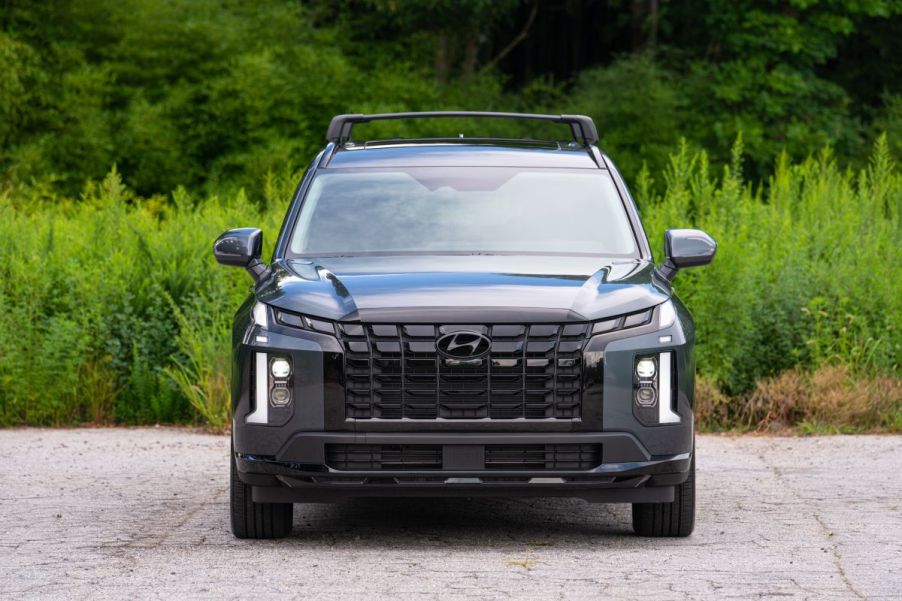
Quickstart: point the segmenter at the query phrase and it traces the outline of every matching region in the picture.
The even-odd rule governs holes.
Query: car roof
[[[320,168],[339,169],[394,167],[431,167],[446,166],[469,167],[522,167],[545,168],[599,169],[588,147],[563,145],[556,143],[491,142],[415,142],[407,140],[396,142],[349,144],[333,147],[333,151],[326,153],[329,158],[321,164]]]

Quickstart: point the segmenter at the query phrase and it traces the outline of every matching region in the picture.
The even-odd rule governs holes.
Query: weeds
[[[731,399],[722,394],[710,381],[702,378],[697,389],[697,419],[702,429],[713,430],[738,429],[744,430],[779,431],[795,426],[802,433],[902,432],[902,379],[888,376],[869,377],[854,373],[846,366],[828,366],[809,372],[796,368],[773,377],[760,380],[752,391]]]
[[[768,184],[755,188],[743,180],[741,143],[735,146],[732,162],[720,175],[712,174],[707,157],[683,144],[660,177],[660,195],[649,171],[643,171],[634,188],[651,241],[658,248],[666,227],[701,227],[718,240],[718,254],[711,266],[679,274],[674,287],[697,319],[698,423],[705,429],[765,429],[797,425],[804,431],[855,430],[902,431],[899,365],[902,358],[902,265],[899,252],[902,179],[891,159],[885,137],[879,139],[868,167],[856,173],[838,166],[828,150],[797,164],[781,157]],[[114,169],[103,181],[86,186],[78,201],[55,198],[42,188],[17,187],[0,193],[0,414],[0,425],[93,423],[202,423],[221,430],[229,423],[229,324],[233,313],[248,293],[246,274],[217,266],[210,253],[212,239],[228,227],[260,226],[271,249],[296,173],[288,170],[265,180],[265,202],[250,203],[241,191],[229,197],[195,198],[179,187],[169,199],[136,197]]]
[[[227,343],[230,326],[229,312],[223,311],[211,313],[204,309],[213,304],[207,299],[197,299],[185,312],[172,302],[172,309],[180,329],[179,344],[179,353],[173,357],[173,363],[163,371],[173,380],[206,424],[215,430],[225,430],[230,422],[230,384],[229,375],[231,346]]]

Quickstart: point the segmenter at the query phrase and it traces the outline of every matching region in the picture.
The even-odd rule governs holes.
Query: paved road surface
[[[587,599],[902,599],[902,437],[765,438],[700,436],[698,440],[699,511],[695,535],[683,540],[640,539],[631,535],[628,505],[589,505],[577,500],[384,500],[296,506],[294,535],[280,542],[233,540],[227,524],[227,437],[156,429],[0,430],[0,599],[84,599],[302,598],[307,599]]]

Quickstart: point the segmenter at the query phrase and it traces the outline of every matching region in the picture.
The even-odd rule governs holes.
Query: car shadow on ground
[[[526,545],[551,545],[563,540],[570,544],[595,544],[600,537],[632,537],[630,506],[626,504],[593,504],[577,499],[413,498],[348,500],[333,504],[295,504],[293,539],[301,544],[305,541],[327,541],[331,545],[352,547],[358,549],[367,547],[382,548],[386,546],[418,548],[481,545],[502,548]]]

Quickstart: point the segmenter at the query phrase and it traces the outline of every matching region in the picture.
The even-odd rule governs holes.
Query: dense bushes
[[[902,429],[902,401],[898,381],[902,350],[899,246],[902,181],[882,139],[866,169],[856,172],[840,168],[826,151],[799,164],[781,160],[767,185],[751,186],[740,177],[741,154],[737,145],[732,166],[718,176],[710,171],[705,154],[683,148],[671,157],[657,188],[646,171],[632,185],[652,241],[658,246],[665,228],[695,225],[709,231],[719,242],[718,256],[712,266],[679,274],[676,286],[698,322],[698,359],[703,381],[700,417],[708,427],[752,426],[764,419],[826,423],[852,420],[848,426]],[[248,290],[249,279],[239,270],[219,268],[210,255],[211,240],[227,227],[259,224],[271,246],[295,178],[268,178],[260,205],[240,194],[200,199],[178,189],[169,202],[135,197],[114,170],[100,184],[88,186],[77,203],[56,199],[39,188],[19,188],[0,197],[0,424],[64,424],[82,422],[200,422],[219,427],[227,423],[228,334],[230,317]],[[824,381],[839,381],[828,404],[842,410],[814,412]],[[808,376],[825,369],[841,369],[826,376]]]
[[[240,195],[227,201],[213,198],[197,203],[180,190],[174,194],[171,206],[132,197],[114,170],[99,186],[90,186],[78,203],[28,197],[24,191],[0,199],[0,306],[0,422],[60,424],[83,421],[118,422],[191,421],[196,415],[186,400],[187,381],[172,379],[166,371],[203,362],[195,380],[202,381],[203,370],[229,346],[224,334],[228,315],[247,292],[246,275],[214,267],[210,253],[211,240],[229,226],[257,222],[269,232],[275,232],[282,208],[263,214]],[[216,353],[201,354],[207,349],[191,340],[194,331],[217,341]]]
[[[39,181],[69,195],[76,195],[86,179],[101,179],[114,162],[140,194],[166,193],[180,185],[210,193],[233,192],[245,185],[255,200],[260,198],[254,186],[269,172],[289,172],[305,166],[298,163],[321,146],[328,121],[336,113],[424,109],[461,104],[492,107],[502,95],[497,77],[475,77],[445,89],[414,64],[389,61],[364,65],[346,55],[337,44],[335,28],[313,26],[308,9],[290,1],[248,4],[213,1],[93,0],[89,2],[20,3],[0,7],[0,184]]]
[[[143,195],[167,194],[179,184],[203,194],[232,194],[243,185],[253,200],[260,200],[257,184],[268,172],[291,173],[320,145],[329,118],[336,113],[453,108],[565,112],[584,111],[598,119],[603,144],[617,156],[626,175],[633,178],[644,162],[656,173],[666,165],[667,154],[681,137],[709,151],[712,164],[728,162],[730,145],[740,130],[746,139],[746,176],[764,178],[783,149],[796,160],[829,143],[845,161],[863,159],[877,130],[902,130],[898,56],[902,49],[894,27],[902,6],[892,0],[861,2],[791,2],[791,9],[772,1],[687,0],[660,4],[649,0],[534,3],[530,0],[339,0],[281,0],[253,3],[217,0],[5,0],[0,3],[0,188],[35,182],[74,197],[88,179],[101,179],[114,163],[135,191]],[[373,135],[528,133],[534,129],[408,125],[372,129]],[[539,13],[525,39],[516,37],[533,5]],[[521,39],[506,56],[500,54],[515,39]]]
[[[753,426],[770,423],[823,422],[852,427],[902,429],[902,389],[892,379],[873,384],[874,376],[888,374],[897,379],[902,361],[902,298],[898,292],[902,268],[898,260],[902,203],[902,179],[892,163],[885,138],[879,139],[868,167],[858,172],[838,168],[829,150],[796,165],[780,159],[774,174],[763,187],[754,188],[739,178],[741,155],[736,147],[733,164],[717,182],[708,171],[705,153],[691,154],[684,145],[663,176],[666,190],[661,197],[648,192],[647,178],[641,176],[637,195],[644,208],[645,226],[653,240],[660,241],[664,228],[690,222],[712,234],[719,242],[718,256],[711,267],[679,275],[675,288],[695,314],[699,335],[698,356],[700,373],[733,399],[723,405],[711,387],[702,388],[702,423],[710,427]],[[788,389],[803,390],[805,394],[786,394]],[[821,372],[815,377],[805,377],[804,372]]]
[[[597,118],[603,141],[632,183],[655,245],[666,227],[699,225],[722,244],[714,266],[678,276],[677,288],[698,317],[703,399],[699,416],[709,428],[772,422],[842,422],[855,427],[900,429],[899,389],[900,341],[899,256],[900,180],[890,156],[902,157],[902,103],[897,22],[902,6],[891,0],[823,3],[706,0],[606,2],[319,0],[248,3],[216,0],[7,0],[0,2],[0,351],[0,424],[34,423],[200,421],[218,426],[226,422],[227,332],[230,315],[248,289],[245,275],[216,267],[209,255],[210,241],[227,226],[261,224],[271,243],[290,193],[334,113],[458,108],[587,113]],[[357,130],[360,136],[479,135],[557,137],[554,126],[459,121],[375,123]],[[868,148],[880,130],[890,134],[867,161]],[[828,381],[833,393],[847,396],[818,403]],[[826,144],[835,149],[812,158],[801,159]],[[746,149],[729,149],[741,131]]]
[[[702,371],[714,378],[730,395],[750,390],[758,379],[800,365],[816,368],[841,361],[864,373],[895,371],[902,362],[902,304],[898,284],[902,271],[899,260],[900,212],[902,208],[902,182],[887,151],[886,139],[880,138],[869,166],[857,173],[839,168],[828,150],[795,165],[781,159],[767,185],[753,188],[740,178],[740,147],[735,148],[734,162],[718,180],[709,173],[705,153],[694,154],[683,147],[664,174],[666,191],[661,197],[648,193],[648,178],[641,177],[636,194],[644,210],[645,226],[652,240],[660,240],[665,227],[690,222],[707,231],[721,243],[716,261],[708,268],[680,275],[676,290],[692,308],[699,323],[699,358]]]

